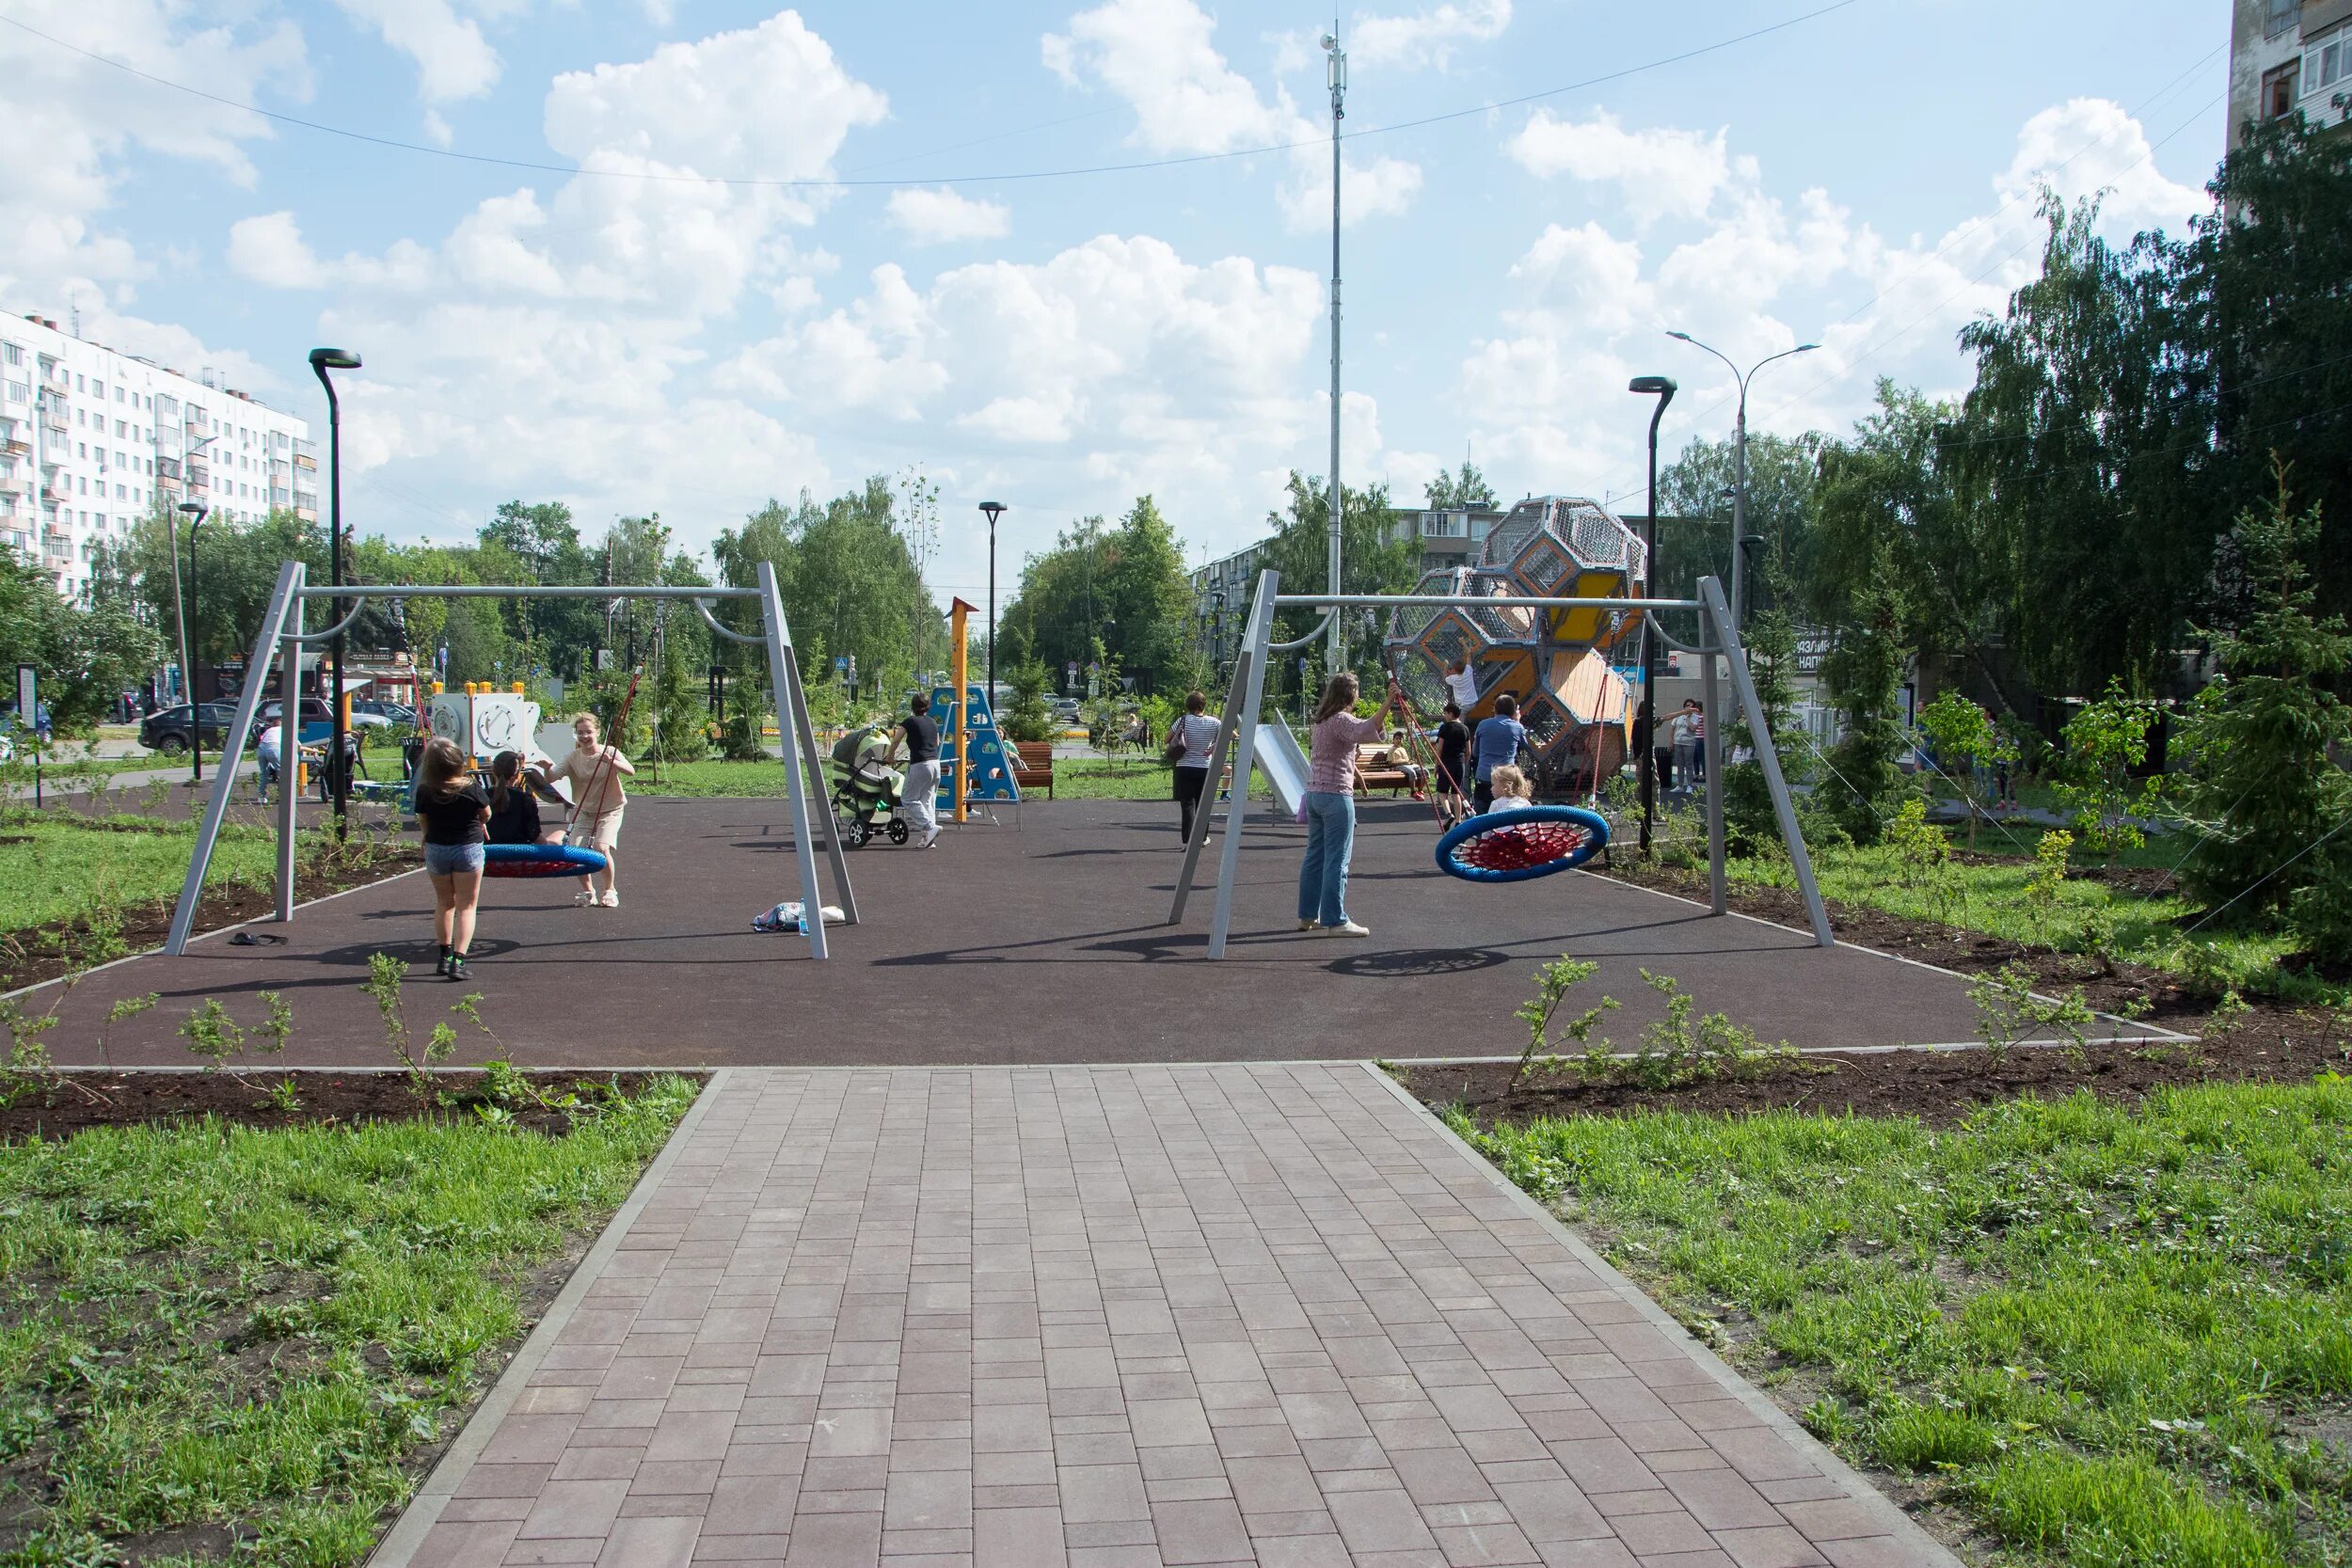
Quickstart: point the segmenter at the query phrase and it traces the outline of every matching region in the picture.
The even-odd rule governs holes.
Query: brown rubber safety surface
[[[118,1067],[190,1063],[179,1025],[208,996],[246,1024],[264,1017],[259,991],[279,991],[295,1012],[288,1065],[389,1066],[382,1019],[360,987],[378,950],[411,961],[406,1022],[420,1042],[463,991],[477,991],[497,1045],[459,1019],[459,1063],[508,1053],[520,1064],[555,1066],[1099,1063],[1444,1056],[1518,1052],[1528,1037],[1513,1011],[1533,993],[1535,963],[1567,953],[1601,963],[1563,1012],[1615,996],[1605,1032],[1628,1047],[1664,1008],[1638,972],[1675,976],[1707,1013],[1720,1009],[1762,1036],[1809,1047],[1960,1041],[1975,1037],[1974,1014],[1957,977],[1855,948],[1816,949],[1804,935],[1591,876],[1563,874],[1514,884],[1470,884],[1436,869],[1434,820],[1413,802],[1366,806],[1357,838],[1348,912],[1373,929],[1368,940],[1295,933],[1295,885],[1304,830],[1255,807],[1243,844],[1232,941],[1221,963],[1204,960],[1215,873],[1213,839],[1183,926],[1164,924],[1182,851],[1168,802],[1037,802],[944,834],[930,852],[881,842],[849,854],[863,924],[832,928],[833,958],[814,963],[803,937],[753,933],[751,917],[797,891],[787,812],[782,800],[667,800],[633,799],[619,854],[621,908],[578,909],[568,879],[486,882],[471,978],[464,990],[432,978],[431,888],[417,873],[298,910],[294,923],[243,928],[278,942],[238,947],[227,932],[200,938],[182,958],[149,956],[86,975],[63,1000],[48,1045],[62,1063],[97,1062],[97,1033],[117,999],[159,993],[159,1006],[108,1026],[106,1054]],[[53,986],[23,999],[37,1010],[57,998]]]

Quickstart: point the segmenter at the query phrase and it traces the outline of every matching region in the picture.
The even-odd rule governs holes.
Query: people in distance
[[[1309,781],[1300,804],[1309,831],[1298,883],[1298,930],[1353,937],[1369,936],[1369,928],[1349,918],[1344,905],[1355,825],[1354,795],[1359,745],[1379,738],[1389,714],[1402,707],[1403,696],[1392,680],[1381,708],[1370,718],[1359,719],[1352,713],[1360,689],[1355,674],[1343,671],[1331,675],[1313,715]]]
[[[603,888],[597,889],[596,871],[584,876],[576,904],[617,909],[617,841],[628,799],[622,780],[634,774],[634,767],[617,747],[602,743],[599,721],[594,713],[580,712],[574,719],[575,748],[548,770],[549,782],[567,782],[571,784],[573,807],[567,837],[604,855]]]
[[[1479,723],[1471,738],[1474,768],[1473,810],[1482,813],[1491,809],[1493,802],[1492,773],[1499,767],[1515,764],[1521,747],[1526,743],[1527,732],[1518,720],[1518,700],[1506,692],[1495,699],[1494,713]]]
[[[1221,728],[1220,721],[1205,715],[1207,699],[1203,691],[1194,689],[1184,698],[1184,712],[1174,721],[1164,741],[1165,752],[1172,760],[1172,795],[1179,807],[1181,837],[1189,844],[1199,803],[1206,787],[1213,754]]]
[[[485,827],[491,805],[455,744],[442,736],[427,741],[421,759],[413,806],[421,825],[425,869],[435,895],[435,929],[439,956],[436,974],[458,982],[468,978],[467,957],[473,935],[485,861]]]

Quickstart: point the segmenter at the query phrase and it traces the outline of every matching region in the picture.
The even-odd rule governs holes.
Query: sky
[[[1751,430],[1844,430],[1867,410],[1880,376],[1957,396],[1970,380],[1954,334],[2033,274],[2041,189],[2103,197],[2106,233],[2185,228],[2223,148],[2229,8],[2224,0],[1726,0],[1666,7],[1562,0],[1388,0],[1332,17],[1274,0],[1214,9],[1194,0],[771,5],[718,0],[0,0],[0,62],[12,129],[0,180],[0,309],[81,319],[85,337],[227,380],[326,429],[307,351],[331,343],[366,360],[342,377],[346,522],[397,539],[464,540],[505,499],[565,500],[592,536],[614,515],[658,513],[693,550],[766,501],[920,474],[940,491],[933,590],[979,600],[988,566],[981,499],[1002,500],[1000,578],[1076,519],[1154,496],[1196,562],[1259,538],[1289,471],[1327,469],[1331,152],[1322,34],[1337,22],[1349,58],[1343,181],[1343,478],[1416,503],[1438,467],[1473,460],[1502,496],[1585,494],[1640,512],[1649,403],[1624,390],[1637,373],[1678,379],[1661,445],[1730,434],[1734,384],[1724,364],[1664,335],[1685,330],[1742,365],[1804,341],[1822,345],[1754,378]]]

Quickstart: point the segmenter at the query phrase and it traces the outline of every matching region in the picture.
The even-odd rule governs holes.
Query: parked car
[[[305,697],[299,700],[300,743],[308,745],[315,745],[326,740],[332,730],[331,710],[324,698]],[[361,712],[355,704],[351,724],[352,731],[391,728],[391,721],[379,715]],[[263,723],[280,717],[281,704],[275,699],[264,703],[261,711],[261,719]]]
[[[225,744],[227,732],[234,714],[234,705],[227,701],[201,704],[199,720],[192,721],[190,705],[182,704],[157,710],[141,722],[138,738],[141,746],[171,756],[186,754],[195,739],[199,722],[202,745],[216,750]]]
[[[368,699],[356,701],[351,705],[356,723],[359,716],[368,715],[383,719],[390,725],[402,727],[414,727],[417,721],[414,710],[403,705],[384,700]]]

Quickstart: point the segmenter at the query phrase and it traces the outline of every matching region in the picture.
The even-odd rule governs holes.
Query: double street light
[[[329,371],[362,367],[358,355],[338,348],[321,347],[310,350],[308,360],[326,392],[328,404],[330,435],[329,473],[330,576],[332,584],[338,591],[343,584],[342,531],[340,513],[340,404]],[[332,642],[329,773],[338,832],[346,832],[350,770],[345,758],[345,717],[343,709],[345,639],[341,624],[344,614],[343,601],[339,595],[332,600],[332,617],[337,628]],[[299,712],[296,692],[281,691],[281,710],[291,721]]]
[[[1766,356],[1742,372],[1735,363],[1716,349],[1681,331],[1668,331],[1668,336],[1711,354],[1732,371],[1740,391],[1735,433],[1735,460],[1732,576],[1730,604],[1733,626],[1744,628],[1746,597],[1744,559],[1746,547],[1745,513],[1747,490],[1746,443],[1746,407],[1750,379],[1767,364],[1819,349],[1820,343],[1806,343]]]
[[[1639,721],[1640,748],[1637,760],[1642,811],[1640,852],[1645,861],[1650,856],[1655,815],[1656,769],[1654,736],[1657,722],[1655,702],[1658,640],[1651,612],[1645,612],[1642,627],[1643,685]],[[1658,597],[1660,563],[1657,534],[1657,482],[1659,429],[1664,414],[1678,389],[1677,382],[1661,374],[1635,377],[1629,385],[1629,393],[1657,397],[1648,435],[1648,487],[1645,525],[1645,593]]]

